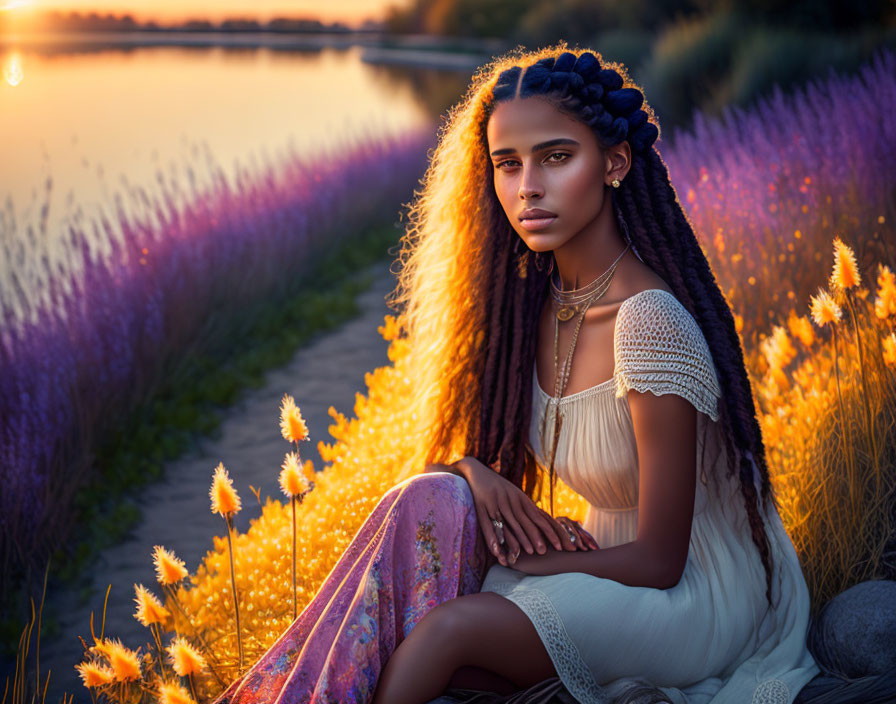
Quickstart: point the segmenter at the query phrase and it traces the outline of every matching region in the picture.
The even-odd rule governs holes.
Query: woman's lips
[[[527,230],[532,231],[542,229],[553,223],[557,218],[557,216],[552,216],[550,217],[546,217],[528,218],[520,220],[520,225]]]

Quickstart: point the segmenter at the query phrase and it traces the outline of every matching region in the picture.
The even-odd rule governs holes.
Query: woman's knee
[[[424,473],[412,476],[395,486],[393,490],[399,490],[411,497],[416,497],[422,494],[439,499],[449,500],[457,497],[458,490],[470,492],[465,478],[446,471],[429,471],[425,470]],[[429,465],[426,467],[431,467],[439,465]]]

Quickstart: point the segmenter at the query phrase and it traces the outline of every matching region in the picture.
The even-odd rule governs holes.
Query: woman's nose
[[[543,194],[543,187],[538,181],[533,169],[524,169],[520,182],[519,195],[521,199],[527,199],[535,197],[541,197]]]

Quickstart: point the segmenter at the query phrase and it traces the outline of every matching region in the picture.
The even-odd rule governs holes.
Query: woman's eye
[[[556,152],[546,156],[546,161],[553,163],[562,163],[570,155],[562,152]],[[516,165],[519,163],[517,160],[509,159],[494,165],[498,169],[502,169],[506,166],[511,167]],[[554,157],[562,157],[559,159],[554,159]]]

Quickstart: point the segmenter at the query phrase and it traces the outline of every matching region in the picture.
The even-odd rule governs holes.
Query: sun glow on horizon
[[[33,5],[32,0],[7,0],[7,2],[0,4],[0,11],[9,11],[15,9],[32,6]]]

